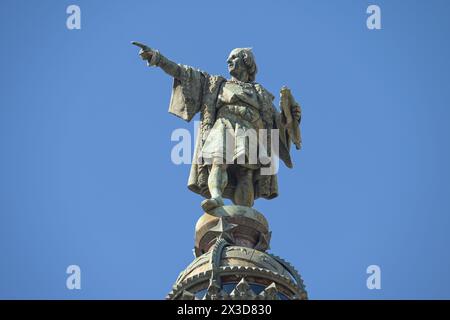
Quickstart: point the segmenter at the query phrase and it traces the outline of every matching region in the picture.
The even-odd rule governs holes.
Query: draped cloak
[[[208,183],[209,170],[207,163],[199,163],[195,160],[200,158],[202,148],[216,120],[218,97],[227,80],[221,76],[211,75],[188,66],[180,65],[181,69],[180,76],[174,79],[169,108],[169,112],[188,122],[192,120],[195,114],[200,113],[200,125],[196,139],[196,144],[187,187],[192,191],[201,195],[206,198],[210,198]],[[293,167],[289,151],[291,142],[288,132],[285,127],[286,119],[284,114],[277,111],[273,105],[274,96],[260,85],[255,82],[255,87],[260,98],[261,117],[268,134],[269,156],[280,158],[288,168]],[[253,175],[254,195],[255,199],[260,197],[271,199],[278,196],[278,185],[276,173],[269,175],[261,174],[261,169],[256,169]],[[279,147],[278,153],[270,148],[270,129],[279,129]],[[228,183],[223,193],[223,197],[232,199],[236,185],[236,179],[229,175]]]

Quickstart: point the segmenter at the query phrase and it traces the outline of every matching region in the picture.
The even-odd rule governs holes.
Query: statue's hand
[[[153,55],[153,52],[151,51],[146,51],[142,49],[139,52],[139,57],[140,55],[141,59],[145,60],[150,61]]]
[[[146,60],[149,64],[156,52],[157,51],[139,42],[135,41],[133,41],[132,44],[137,46],[141,48],[140,52],[139,50],[139,56],[142,58],[140,59]]]
[[[179,65],[163,56],[158,50],[150,48],[144,44],[134,41],[131,43],[141,48],[139,54],[142,59],[147,61],[147,66],[153,66],[161,68],[165,72],[171,76],[175,78],[181,78],[182,69]]]

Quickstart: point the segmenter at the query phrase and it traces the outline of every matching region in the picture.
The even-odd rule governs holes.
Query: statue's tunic
[[[226,81],[223,85],[219,93],[216,108],[216,120],[203,145],[201,151],[201,156],[206,163],[211,163],[213,158],[218,158],[224,163],[231,164],[236,163],[247,168],[255,170],[261,167],[260,159],[264,157],[263,163],[267,165],[271,162],[267,154],[267,146],[264,145],[265,139],[259,140],[259,130],[264,129],[264,125],[261,115],[261,107],[260,98],[254,85],[249,83],[242,83],[230,81]]]
[[[289,138],[284,125],[284,115],[278,112],[273,105],[274,96],[257,83],[245,83],[229,80],[219,76],[212,76],[202,71],[196,70],[190,67],[181,65],[182,74],[174,80],[169,112],[187,121],[191,121],[195,113],[200,113],[201,122],[187,188],[207,198],[211,198],[208,188],[209,165],[214,157],[223,159],[224,163],[232,163],[254,170],[253,178],[255,199],[261,197],[269,199],[278,196],[278,186],[276,174],[268,175],[261,174],[261,167],[270,165],[263,156],[279,157],[288,167],[292,167],[289,151]],[[228,173],[229,177],[228,182],[223,194],[224,198],[233,198],[236,183],[236,179],[232,173],[233,166],[229,166]],[[270,138],[271,134],[271,129],[279,129],[279,150],[271,150]],[[266,129],[267,143],[258,143],[259,136],[258,129]],[[255,130],[257,140],[247,140],[249,129]],[[257,154],[252,154],[253,150],[257,150]],[[253,141],[251,145],[245,141]]]

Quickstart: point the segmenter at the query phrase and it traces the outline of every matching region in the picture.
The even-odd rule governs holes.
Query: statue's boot
[[[206,212],[212,211],[214,209],[220,207],[224,205],[224,202],[222,198],[220,197],[215,197],[217,198],[212,198],[203,200],[201,204],[202,209]]]

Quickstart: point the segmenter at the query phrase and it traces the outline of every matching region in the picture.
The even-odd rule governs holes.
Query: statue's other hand
[[[300,105],[293,105],[291,109],[292,115],[293,118],[298,122],[300,120],[301,116],[301,110],[299,106]]]

